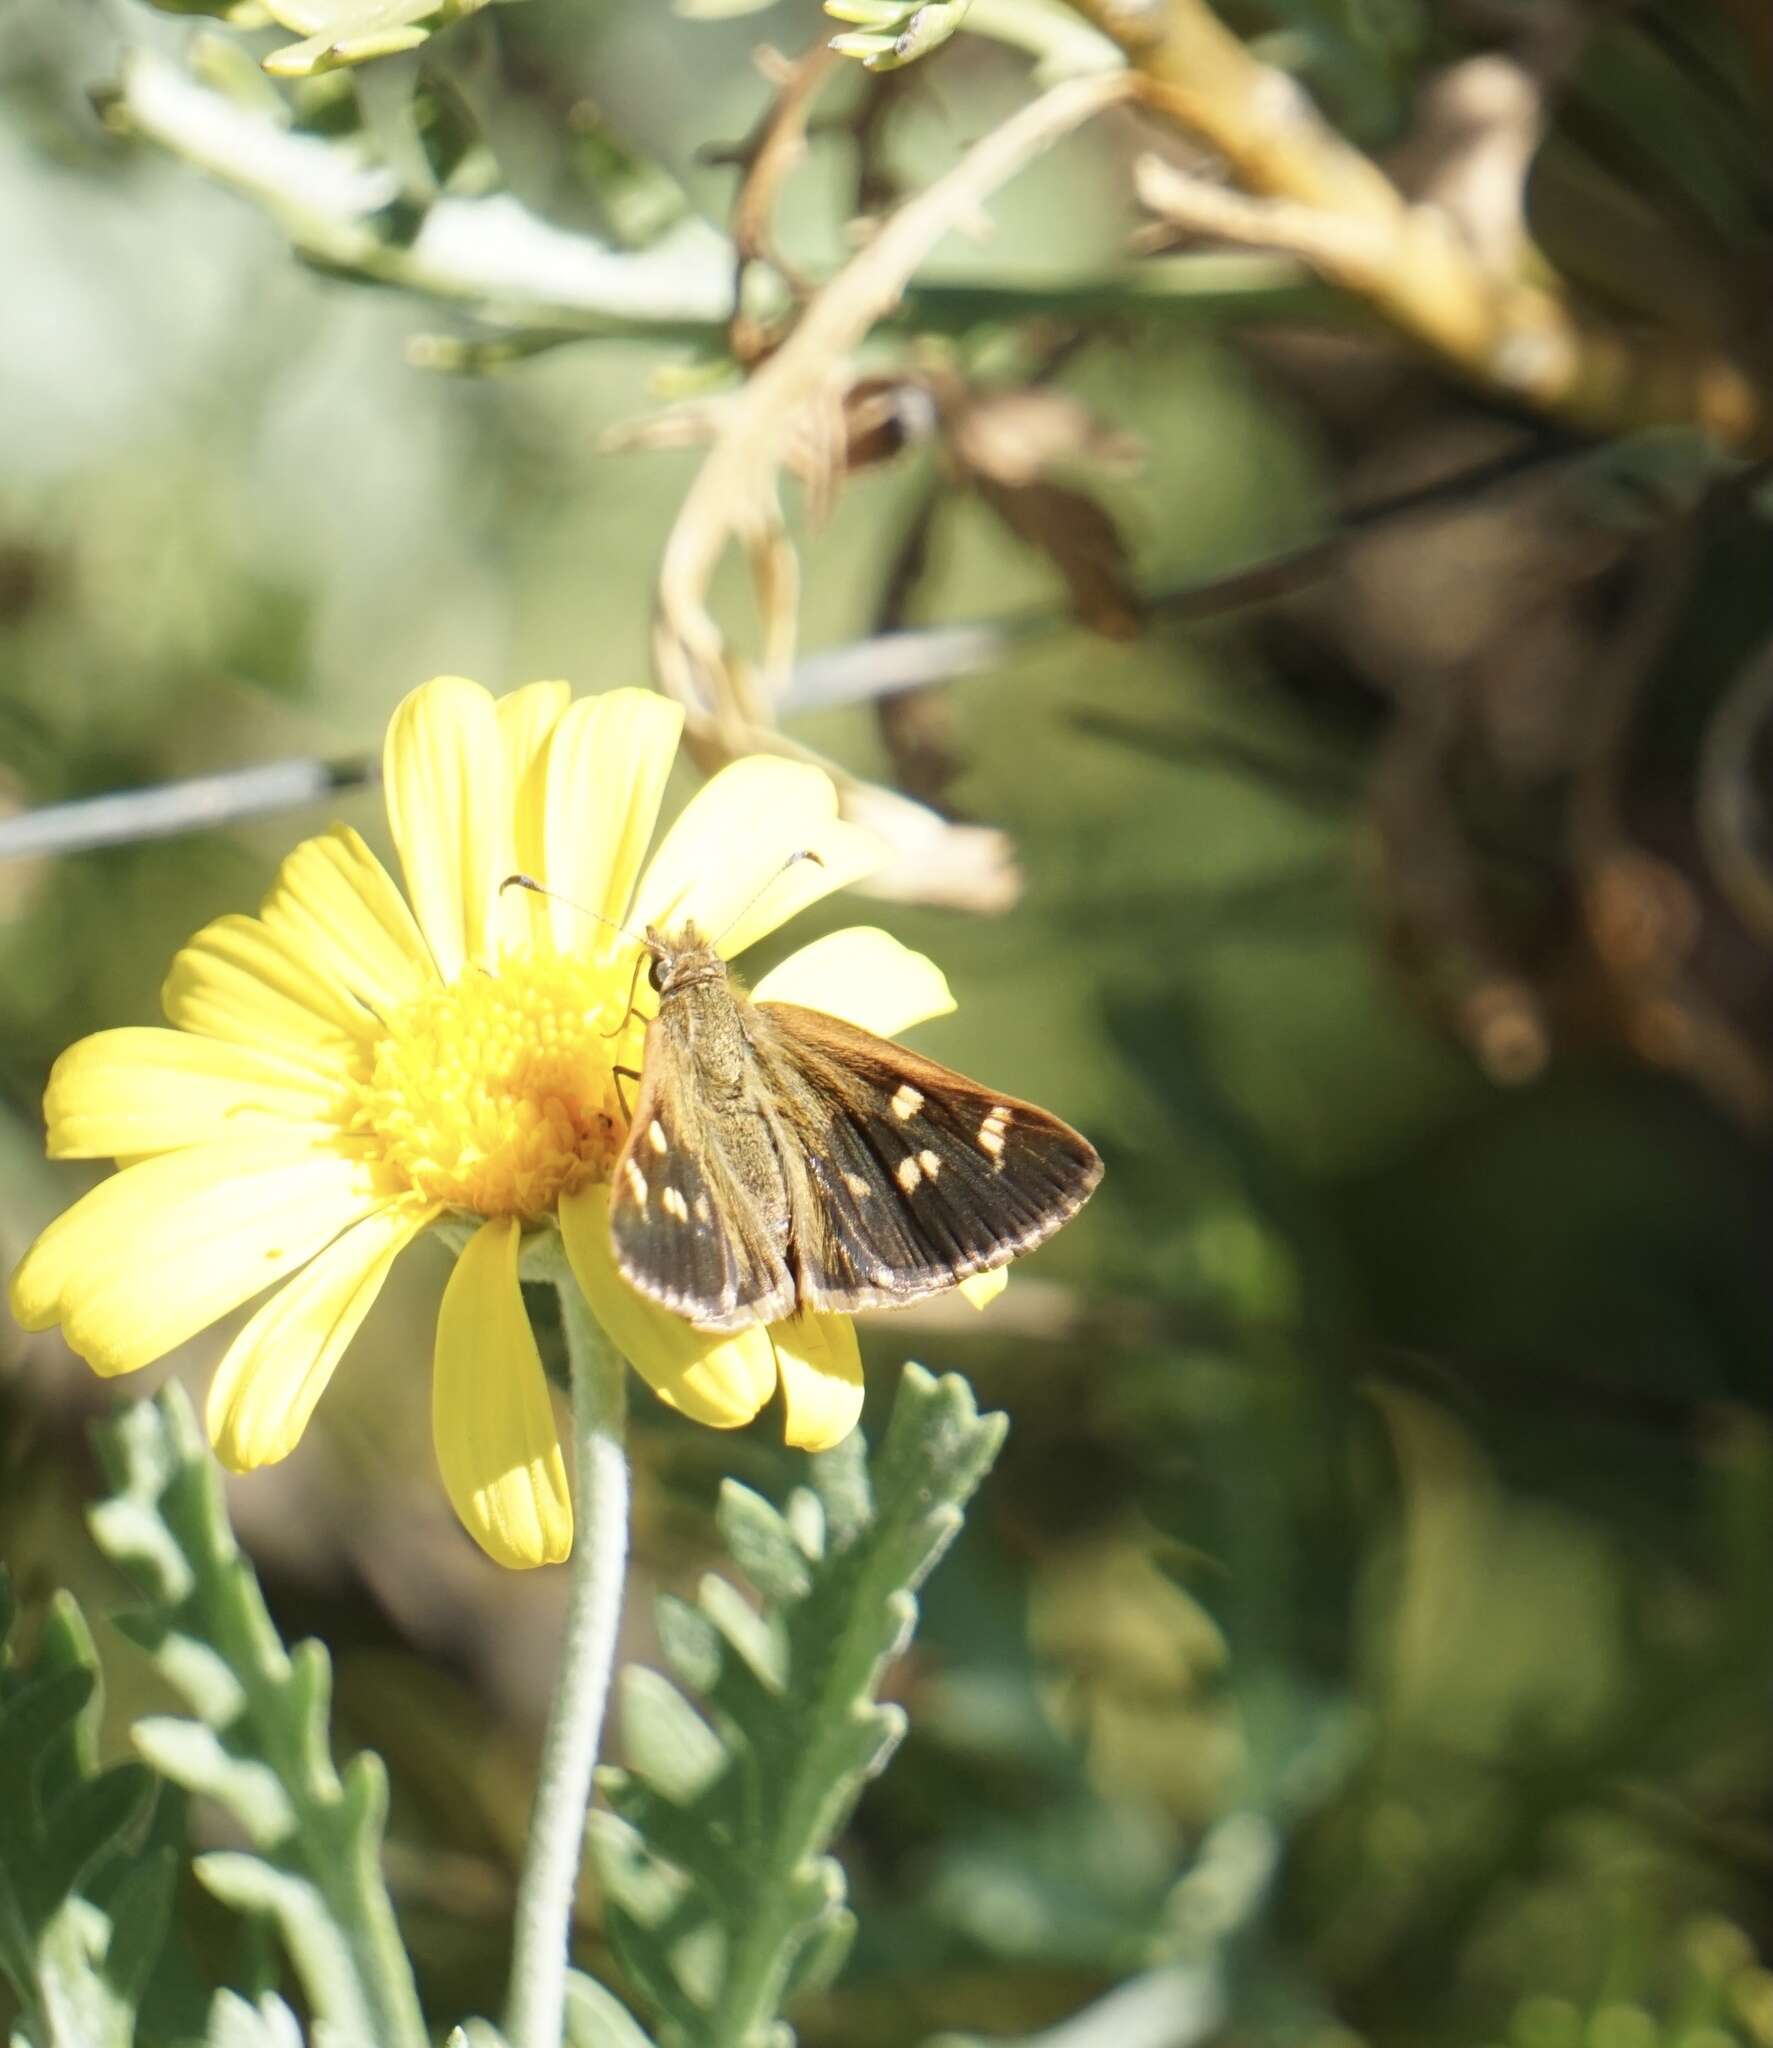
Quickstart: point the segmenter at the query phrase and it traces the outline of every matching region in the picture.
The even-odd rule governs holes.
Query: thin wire
[[[315,803],[338,792],[379,782],[380,763],[369,756],[333,761],[299,758],[38,807],[0,820],[0,860],[63,855],[194,832]]]
[[[0,861],[58,856],[193,832],[315,804],[339,792],[374,786],[380,779],[379,760],[366,756],[337,760],[295,759],[39,807],[0,820]],[[1222,574],[1157,591],[1147,602],[1152,619],[1188,624],[1277,598],[1326,572],[1344,543],[1378,525],[1474,497],[1542,467],[1580,464],[1587,450],[1567,437],[1541,434],[1479,465],[1351,510],[1333,533]],[[804,657],[793,669],[779,707],[788,714],[865,702],[893,692],[949,682],[987,672],[1032,641],[1077,627],[1069,612],[1046,610],[985,621],[891,632]]]

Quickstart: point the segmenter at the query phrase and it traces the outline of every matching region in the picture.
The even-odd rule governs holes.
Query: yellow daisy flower
[[[51,1157],[115,1159],[121,1168],[47,1228],[12,1277],[11,1306],[27,1330],[60,1326],[69,1345],[105,1376],[141,1368],[277,1282],[223,1356],[208,1395],[207,1427],[223,1463],[243,1472],[288,1455],[398,1254],[441,1221],[466,1239],[439,1305],[432,1420],[439,1466],[456,1513],[490,1555],[509,1566],[560,1560],[571,1549],[572,1513],[561,1446],[518,1279],[524,1233],[557,1228],[572,1273],[607,1337],[671,1407],[718,1428],[747,1423],[781,1385],[791,1443],[821,1449],[850,1432],[863,1390],[850,1319],[814,1314],[715,1338],[645,1300],[619,1276],[609,1246],[606,1187],[633,1095],[614,1070],[640,1067],[645,1020],[630,1007],[637,947],[613,925],[675,927],[692,918],[730,957],[884,857],[873,837],[839,819],[832,782],[814,767],[765,756],[735,762],[702,787],[645,860],[682,724],[677,706],[638,689],[573,702],[565,683],[537,683],[498,700],[473,682],[446,676],[420,687],[394,713],[384,748],[386,802],[406,898],[355,831],[340,826],[293,851],[257,917],[222,917],[176,957],[162,996],[171,1027],[106,1030],[75,1044],[54,1065],[45,1103]],[[821,1008],[885,1035],[954,1007],[940,970],[880,930],[856,926],[810,944],[764,977],[753,993]],[[499,887],[517,869],[540,878],[553,900]]]

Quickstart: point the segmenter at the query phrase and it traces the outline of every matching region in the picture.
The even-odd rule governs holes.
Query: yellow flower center
[[[380,1137],[389,1165],[426,1198],[483,1216],[512,1214],[535,1221],[586,1180],[608,1176],[624,1123],[612,1069],[629,1034],[610,1035],[622,1021],[628,979],[589,961],[541,953],[508,956],[494,973],[470,966],[457,983],[411,1002],[390,1019],[367,1079],[360,1083],[354,1128]]]

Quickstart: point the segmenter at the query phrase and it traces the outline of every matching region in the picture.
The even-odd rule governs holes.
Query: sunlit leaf
[[[920,5],[904,5],[895,0],[825,0],[825,12],[836,19],[858,25],[855,30],[832,37],[831,49],[859,60],[868,69],[881,72],[901,68],[927,55],[949,40],[963,24],[971,0],[926,0]]]
[[[278,76],[303,76],[419,47],[435,31],[487,4],[487,0],[264,0],[269,12],[278,25],[302,35],[304,40],[278,49],[264,59],[264,69]]]
[[[23,1669],[6,1652],[13,1609],[9,1587],[0,1573],[0,1975],[10,1982],[22,2017],[18,2038],[50,2048],[131,2048],[137,2007],[163,1940],[173,1872],[169,1855],[137,1856],[155,1788],[139,1763],[96,1768],[96,1727],[103,1699],[91,1639],[77,1607],[65,1594],[53,1601],[33,1664]]]
[[[730,1480],[722,1492],[720,1524],[729,1548],[764,1601],[758,1610],[728,1580],[709,1576],[693,1611],[675,1602],[661,1614],[660,1637],[678,1683],[696,1694],[696,1705],[658,1672],[628,1673],[624,1715],[629,1769],[602,1773],[613,1813],[593,1816],[594,1845],[608,1894],[608,1926],[619,1960],[665,2023],[665,2038],[690,2048],[793,2039],[775,2016],[791,1997],[832,1982],[855,1932],[842,1871],[827,1849],[866,1780],[881,1768],[904,1732],[904,1711],[877,1700],[884,1666],[907,1645],[917,1616],[916,1589],[961,1525],[964,1505],[994,1459],[1006,1428],[1001,1416],[979,1414],[965,1382],[907,1366],[882,1449],[868,1462],[858,1435],[812,1461],[813,1487],[797,1491],[783,1511]],[[603,2038],[628,2042],[619,2024]]]
[[[150,0],[161,11],[180,14],[206,14],[224,19],[236,28],[253,29],[264,27],[270,18],[261,0]]]
[[[176,1386],[125,1411],[104,1434],[103,1448],[116,1491],[90,1517],[98,1545],[136,1581],[147,1602],[123,1623],[196,1717],[155,1716],[136,1725],[137,1746],[165,1777],[228,1808],[252,1847],[201,1856],[195,1872],[208,1891],[241,1912],[264,1916],[276,1925],[317,2019],[354,2048],[421,2048],[427,2037],[378,1864],[387,1785],[379,1760],[363,1752],[341,1773],[333,1763],[329,1735],[330,1665],[319,1643],[285,1649],[229,1528],[216,1472],[184,1395]],[[241,2006],[215,2022],[231,2029],[281,2027],[281,2020]]]

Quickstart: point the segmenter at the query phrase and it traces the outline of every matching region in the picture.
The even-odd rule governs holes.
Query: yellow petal
[[[549,742],[571,699],[570,685],[563,681],[543,681],[524,686],[497,699],[496,712],[505,752],[507,783],[513,807],[512,845],[514,869],[538,879],[546,879],[546,797]],[[530,945],[550,929],[549,907],[545,900],[525,891],[508,890],[501,897],[500,928],[507,946]]]
[[[551,906],[556,941],[562,950],[610,951],[614,935],[594,921],[596,917],[621,925],[654,828],[683,722],[682,708],[653,692],[622,688],[576,703],[561,720],[548,752],[546,884],[582,908],[559,902]]]
[[[611,1344],[629,1361],[665,1403],[695,1420],[716,1428],[738,1427],[750,1421],[769,1400],[777,1380],[776,1358],[767,1333],[761,1326],[722,1337],[700,1330],[634,1291],[616,1267],[609,1239],[607,1186],[595,1185],[563,1198],[559,1205],[560,1226],[568,1260],[588,1306]]]
[[[494,1561],[515,1568],[562,1561],[572,1549],[573,1518],[562,1453],[539,1353],[524,1308],[518,1276],[520,1225],[509,1216],[484,1223],[458,1259],[440,1305],[434,1362],[433,1429],[438,1462],[452,1504],[467,1530]]]
[[[338,1361],[375,1300],[398,1253],[437,1215],[435,1208],[393,1203],[349,1228],[268,1299],[236,1337],[212,1378],[206,1410],[209,1435],[224,1466],[245,1472],[281,1459],[294,1449]]]
[[[1006,1265],[994,1270],[973,1275],[958,1283],[958,1291],[974,1309],[982,1311],[991,1305],[1009,1284],[1009,1271]]]
[[[11,1282],[13,1313],[28,1330],[61,1324],[67,1344],[106,1377],[148,1364],[313,1257],[340,1232],[385,1201],[359,1148],[337,1141],[320,1147],[262,1134],[173,1151],[126,1168],[100,1184],[49,1226],[22,1261]]]
[[[863,1373],[854,1325],[849,1316],[806,1311],[770,1327],[786,1408],[786,1440],[791,1444],[810,1451],[829,1449],[848,1436],[859,1418],[863,1402]]]
[[[332,1077],[272,1052],[163,1028],[121,1028],[93,1034],[63,1051],[51,1071],[44,1102],[49,1157],[66,1159],[141,1157],[185,1146],[210,1143],[268,1126],[278,1129],[336,1123],[345,1082],[342,1073]]]
[[[666,835],[641,880],[629,921],[637,930],[650,923],[672,931],[692,919],[729,959],[815,901],[872,871],[886,859],[886,850],[874,836],[839,819],[836,787],[820,768],[771,756],[751,756],[724,767],[691,800]]]
[[[821,1010],[883,1036],[891,1036],[917,1023],[951,1012],[956,1006],[945,977],[933,961],[877,928],[853,927],[831,933],[798,950],[767,973],[752,991],[754,999],[785,1002]]]
[[[162,990],[163,1007],[170,1023],[181,1029],[238,1043],[266,1047],[336,1071],[358,1046],[371,1043],[379,1028],[374,1017],[344,989],[257,919],[231,914],[204,928],[176,955]]]
[[[503,744],[491,695],[478,685],[460,677],[438,677],[415,690],[395,709],[384,743],[384,783],[389,820],[417,920],[444,980],[456,980],[467,962],[492,959],[499,883],[515,866]]]
[[[420,932],[395,883],[356,831],[340,826],[297,847],[284,863],[261,911],[262,922],[288,950],[382,1018],[437,984],[436,972]]]

